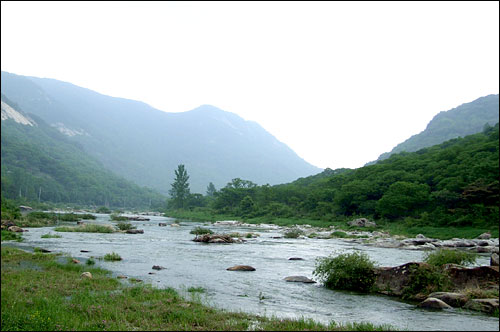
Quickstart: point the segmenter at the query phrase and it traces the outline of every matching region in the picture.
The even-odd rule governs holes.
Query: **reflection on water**
[[[174,219],[150,216],[150,221],[131,222],[140,229],[144,229],[144,234],[57,233],[63,237],[42,239],[41,235],[54,232],[53,227],[33,228],[24,234],[25,242],[10,244],[21,247],[39,247],[69,254],[83,262],[90,257],[99,257],[112,252],[118,253],[124,260],[117,262],[96,261],[98,266],[111,270],[116,275],[121,274],[140,279],[160,287],[172,287],[184,290],[191,286],[205,288],[202,298],[210,305],[231,310],[293,318],[304,317],[327,323],[333,320],[340,323],[365,321],[375,324],[390,324],[399,329],[418,330],[498,330],[498,319],[482,314],[454,309],[437,312],[417,308],[412,304],[389,297],[328,290],[318,284],[307,284],[287,282],[282,279],[292,275],[301,275],[312,278],[316,258],[329,255],[334,252],[358,250],[364,251],[380,266],[394,266],[422,259],[423,252],[388,248],[376,248],[346,242],[336,239],[273,239],[281,234],[279,230],[270,228],[204,225],[217,232],[255,232],[261,235],[240,244],[213,244],[195,243],[189,230],[203,223],[181,222],[179,227],[159,227],[158,222],[174,223]],[[232,272],[225,269],[234,265],[251,265],[257,269],[253,272]],[[94,223],[110,224],[109,215],[99,214]],[[477,263],[489,265],[489,258],[483,255]],[[151,269],[153,265],[159,265],[167,268],[160,271]],[[289,261],[289,257],[300,257],[305,260]]]

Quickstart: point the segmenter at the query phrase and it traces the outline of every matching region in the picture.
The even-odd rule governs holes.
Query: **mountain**
[[[479,98],[471,102],[463,104],[450,110],[440,112],[430,121],[425,130],[418,134],[412,136],[404,142],[399,144],[390,151],[380,155],[377,161],[386,159],[393,154],[404,151],[409,152],[413,152],[423,148],[432,146],[454,138],[467,136],[482,131],[487,123],[491,127],[499,121],[499,94]]]
[[[80,144],[72,141],[66,136],[47,124],[38,116],[24,113],[18,106],[2,94],[1,99],[1,187],[2,197],[9,198],[16,198],[20,197],[29,201],[35,200],[94,205],[106,205],[114,207],[158,207],[163,205],[166,198],[150,189],[142,188],[131,182],[113,174],[92,157],[87,155]]]
[[[318,173],[322,170],[306,162],[287,146],[254,122],[246,121],[237,115],[209,105],[203,105],[191,111],[179,113],[167,113],[156,109],[142,102],[108,96],[58,80],[23,76],[1,72],[1,91],[25,111],[39,116],[70,139],[81,144],[86,152],[100,160],[105,167],[139,184],[154,188],[166,195],[174,178],[174,171],[179,164],[184,164],[188,172],[191,192],[205,193],[208,183],[213,182],[217,188],[223,187],[234,178],[242,178],[260,184],[275,184],[289,182],[298,178]]]

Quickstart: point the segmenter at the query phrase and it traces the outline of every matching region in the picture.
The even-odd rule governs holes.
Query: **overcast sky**
[[[485,95],[499,93],[499,2],[211,2],[17,2],[1,1],[1,69],[15,74],[53,78],[75,84],[107,95],[139,100],[165,112],[184,112],[203,104],[210,104],[257,122],[308,162],[323,168],[360,167],[411,136],[422,131],[434,115]]]

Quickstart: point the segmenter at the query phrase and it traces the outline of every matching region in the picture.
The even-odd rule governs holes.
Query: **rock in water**
[[[449,305],[453,307],[461,307],[466,304],[468,300],[468,296],[464,294],[459,293],[445,292],[435,292],[430,294],[428,297],[431,298],[436,298],[443,301]]]
[[[294,282],[311,283],[316,283],[315,281],[304,276],[290,276],[283,279],[287,281],[288,282]]]
[[[287,260],[305,260],[303,258],[297,257],[292,257]]]
[[[232,271],[255,271],[256,269],[254,267],[246,265],[235,265],[237,266],[230,267],[225,270]]]
[[[495,253],[494,252],[491,256],[490,261],[490,265],[493,266],[499,266],[499,255]]]
[[[156,270],[160,270],[165,269],[167,268],[158,265],[154,265],[152,268],[152,269]]]
[[[424,308],[435,309],[446,309],[453,308],[447,304],[443,301],[436,298],[429,297],[429,298],[418,304],[418,307]]]

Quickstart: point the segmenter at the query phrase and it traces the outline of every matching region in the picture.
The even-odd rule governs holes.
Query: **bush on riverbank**
[[[19,233],[7,231],[8,230],[1,230],[1,241],[13,241],[22,242],[23,240],[22,236]]]
[[[377,326],[367,323],[356,323],[341,325],[333,323],[327,326],[310,320],[269,318],[242,313],[235,313],[209,307],[198,301],[184,299],[172,288],[160,289],[147,285],[128,286],[109,276],[111,272],[101,269],[73,263],[62,264],[56,262],[53,254],[31,254],[18,249],[1,247],[1,314],[2,330],[46,331],[69,330],[125,331],[140,330],[144,331],[157,330],[198,330],[221,331],[275,330],[288,331],[292,330],[345,331],[361,330],[365,331],[392,330],[390,326]],[[81,273],[89,271],[92,275],[92,279],[80,278]],[[26,263],[24,268],[20,269],[18,264],[22,261]]]
[[[341,254],[337,256],[330,256],[317,259],[316,266],[313,274],[319,278],[327,288],[368,292],[372,289],[375,281],[374,264],[369,258],[367,254],[360,252],[352,252],[354,253]]]
[[[475,263],[478,256],[476,253],[462,251],[458,250],[446,249],[438,249],[440,250],[424,253],[424,262],[436,266],[441,266],[445,264],[449,264],[466,265]]]
[[[134,226],[129,222],[118,222],[116,225],[116,227],[120,230],[124,231],[132,229],[136,229],[136,226]]]
[[[449,290],[451,283],[450,279],[447,273],[436,266],[432,265],[418,265],[420,266],[411,267],[409,272],[410,278],[407,286],[403,289],[402,296],[403,299],[413,299],[417,295],[425,297],[431,293],[445,291]]]

